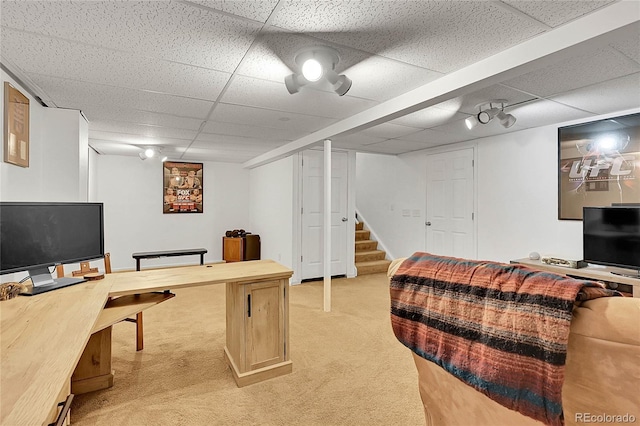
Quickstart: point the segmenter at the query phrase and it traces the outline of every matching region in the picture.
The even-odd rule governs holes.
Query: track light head
[[[516,119],[513,115],[504,113],[504,111],[500,111],[496,116],[499,120],[501,125],[505,128],[508,128],[514,125],[516,121]]]
[[[311,82],[316,82],[320,80],[323,76],[325,72],[323,65],[315,58],[309,58],[302,64],[301,71],[304,78]]]
[[[299,92],[300,88],[306,84],[305,78],[296,74],[291,74],[285,78],[285,85],[289,93],[292,94]]]
[[[345,75],[338,75],[335,71],[331,70],[326,73],[325,77],[333,86],[335,94],[336,92],[340,97],[347,93],[350,89],[352,85],[352,80]]]
[[[477,116],[478,121],[482,124],[486,124],[497,115],[500,111],[499,109],[495,108],[491,108],[491,109],[480,111]]]
[[[513,115],[505,113],[504,111],[506,100],[499,99],[501,100],[492,100],[476,106],[480,110],[476,116],[465,119],[465,124],[470,131],[477,123],[488,124],[493,118],[497,117],[500,123],[504,128],[508,128],[514,125],[517,119]]]
[[[296,54],[295,59],[296,64],[300,67],[301,74],[295,73],[285,77],[285,85],[290,94],[298,93],[300,88],[306,84],[318,82],[324,78],[332,84],[334,90],[338,95],[342,96],[348,92],[353,82],[346,75],[338,75],[334,70],[339,61],[338,52],[334,49],[324,46],[302,49]]]
[[[465,119],[465,123],[466,127],[470,130],[474,128],[479,122],[476,116],[471,116]]]

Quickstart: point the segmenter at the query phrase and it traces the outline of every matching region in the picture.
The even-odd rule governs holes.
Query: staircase
[[[357,269],[357,275],[381,273],[386,273],[391,262],[385,259],[386,253],[377,249],[378,242],[370,239],[370,231],[363,228],[363,223],[361,222],[356,224],[355,239],[355,265]]]

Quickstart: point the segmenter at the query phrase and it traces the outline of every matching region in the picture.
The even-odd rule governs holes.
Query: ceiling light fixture
[[[498,119],[500,123],[504,128],[508,128],[514,125],[517,119],[513,115],[505,113],[504,110],[506,104],[506,100],[499,100],[494,100],[483,103],[476,106],[480,111],[477,115],[469,117],[465,120],[466,127],[470,130],[475,127],[478,123],[487,124],[494,118]]]
[[[146,159],[155,157],[155,156],[160,154],[160,149],[156,148],[145,148],[141,153],[140,151],[139,156],[142,160],[146,160]]]
[[[301,70],[301,74],[293,73],[285,78],[285,86],[290,94],[298,93],[301,88],[310,83],[317,83],[324,79],[332,85],[334,90],[338,95],[342,96],[348,92],[352,84],[352,80],[345,75],[338,75],[335,71],[335,67],[340,61],[338,53],[335,49],[324,46],[319,46],[300,50],[295,57],[295,62]]]

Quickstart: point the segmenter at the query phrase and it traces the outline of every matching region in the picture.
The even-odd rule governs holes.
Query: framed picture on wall
[[[165,161],[163,164],[163,213],[167,214],[180,213],[203,213],[203,163],[193,163],[185,162]]]
[[[619,203],[636,203],[640,201],[640,113],[575,125],[558,128],[558,218],[562,220],[582,220],[582,209],[586,206],[592,207],[607,206]]]
[[[4,161],[22,167],[29,167],[29,99],[25,96],[17,89],[12,86],[9,82],[4,82],[4,142],[3,146],[4,156]]]

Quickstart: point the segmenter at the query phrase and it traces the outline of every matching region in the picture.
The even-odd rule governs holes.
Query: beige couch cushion
[[[627,416],[627,423],[611,421],[601,424],[627,424],[631,417],[640,424],[640,338],[640,298],[607,297],[584,302],[574,308],[569,339],[562,399],[566,425],[584,425],[586,416],[612,415],[608,420],[616,420],[615,416]],[[424,405],[426,424],[430,426],[483,426],[540,425],[541,423],[504,407],[457,379],[435,364],[413,354],[418,373],[419,390]],[[387,270],[389,277],[393,276],[404,259],[395,259]]]

